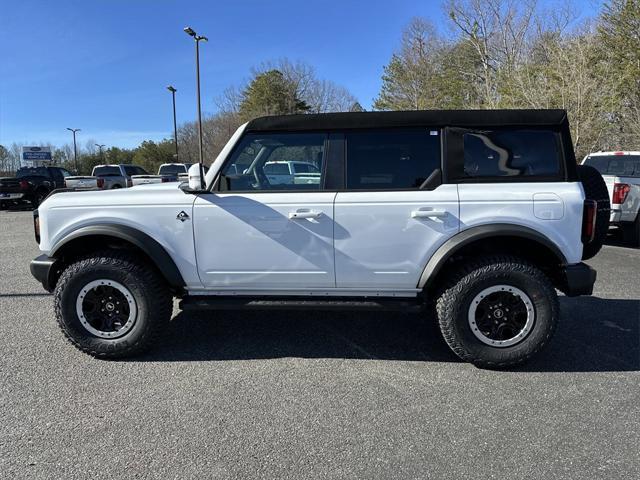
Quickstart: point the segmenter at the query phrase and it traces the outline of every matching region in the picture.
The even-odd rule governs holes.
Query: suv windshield
[[[640,177],[640,155],[596,155],[598,156],[587,157],[583,164],[596,168],[602,175],[612,175],[632,177]]]
[[[95,167],[93,171],[93,176],[120,176],[121,174],[120,170],[118,167],[114,166],[103,166],[101,167]]]
[[[48,171],[46,167],[35,167],[31,168],[27,167],[25,168],[20,168],[16,173],[16,177],[19,178],[30,176],[43,176],[48,177],[49,175]]]

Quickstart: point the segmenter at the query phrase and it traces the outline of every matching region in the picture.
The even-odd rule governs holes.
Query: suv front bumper
[[[41,255],[30,261],[30,271],[34,278],[39,281],[48,292],[52,292],[55,287],[55,277],[54,279],[55,270],[54,266],[56,259],[45,255]]]
[[[561,291],[570,297],[584,295],[590,295],[593,293],[593,289],[597,276],[597,272],[592,268],[584,263],[578,263],[563,267],[563,281]]]

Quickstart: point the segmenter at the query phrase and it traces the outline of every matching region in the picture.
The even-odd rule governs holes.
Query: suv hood
[[[78,208],[94,206],[158,205],[167,204],[190,204],[194,202],[195,196],[184,193],[179,187],[181,183],[163,183],[148,185],[142,185],[130,188],[121,189],[103,190],[68,191],[62,190],[51,194],[40,206],[39,211],[57,208]]]

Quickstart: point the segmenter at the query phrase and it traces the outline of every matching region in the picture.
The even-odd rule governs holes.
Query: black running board
[[[235,296],[231,297],[217,296],[185,296],[178,305],[184,311],[203,310],[313,310],[346,311],[352,310],[371,311],[391,311],[418,312],[424,310],[424,305],[420,299],[388,299],[372,298],[368,299],[344,298],[284,297],[273,298],[261,297],[243,297]]]

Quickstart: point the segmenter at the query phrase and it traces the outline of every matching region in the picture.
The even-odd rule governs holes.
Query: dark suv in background
[[[43,167],[23,167],[18,170],[15,177],[0,179],[0,207],[4,207],[9,204],[25,201],[30,202],[35,209],[46,197],[50,192],[56,189],[65,187],[65,178],[71,176],[71,173],[65,169],[60,167]]]

